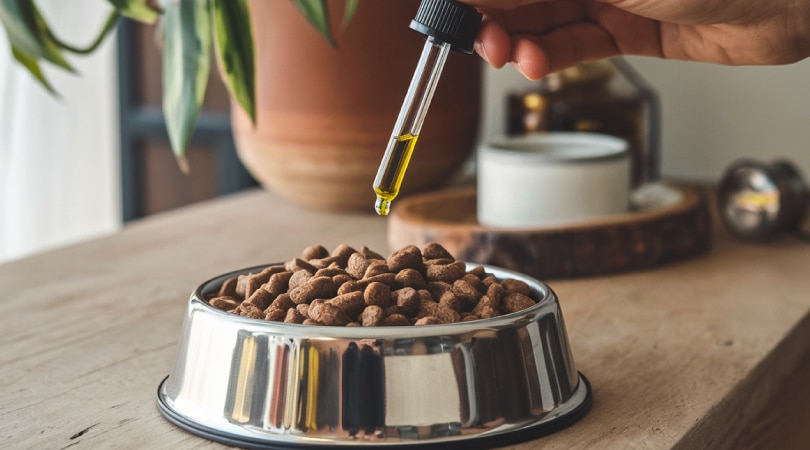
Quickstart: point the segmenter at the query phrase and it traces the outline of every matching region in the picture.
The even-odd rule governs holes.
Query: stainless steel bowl
[[[557,297],[547,285],[516,272],[485,266],[486,270],[500,279],[513,278],[527,282],[542,300],[529,309],[491,319],[440,325],[394,327],[335,327],[288,324],[246,318],[214,309],[203,300],[229,277],[262,269],[255,267],[223,275],[202,284],[190,297],[173,372],[158,387],[158,406],[166,418],[182,428],[212,440],[248,448],[304,448],[378,446],[433,448],[489,448],[537,438],[569,425],[586,413],[590,405],[590,388],[586,379],[576,371]]]

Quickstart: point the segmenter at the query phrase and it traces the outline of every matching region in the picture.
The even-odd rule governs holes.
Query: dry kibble
[[[265,315],[264,311],[257,307],[243,302],[237,309],[239,315],[246,317],[258,319],[263,319]]]
[[[217,309],[252,318],[308,325],[341,326],[382,326],[431,325],[484,319],[525,309],[535,304],[537,300],[529,285],[521,280],[509,279],[499,280],[480,265],[467,271],[465,262],[456,261],[446,249],[438,244],[428,244],[421,248],[411,245],[396,251],[386,258],[364,246],[357,251],[347,244],[340,245],[331,252],[320,244],[305,248],[301,258],[295,258],[283,264],[265,267],[261,272],[242,274],[225,279],[215,294],[206,297],[209,304]]]
[[[463,279],[459,279],[454,282],[452,286],[452,291],[460,301],[463,309],[468,310],[472,309],[474,305],[478,302],[482,295],[482,293],[478,291],[469,283]]]
[[[339,265],[345,268],[352,253],[353,254],[358,252],[350,246],[346,244],[341,244],[332,251],[331,256],[335,257]]]
[[[437,318],[433,316],[427,316],[419,319],[413,324],[418,326],[423,325],[428,325],[441,324],[441,323],[438,318]]]
[[[516,312],[531,307],[537,303],[531,298],[520,293],[511,293],[501,300],[501,306],[500,310],[505,314]]]
[[[390,269],[385,261],[386,260],[369,260],[369,264],[362,278],[369,278],[386,273],[390,273]]]
[[[330,265],[326,267],[318,269],[313,276],[316,277],[323,276],[330,277],[334,277],[338,275],[347,275],[347,271],[339,267]]]
[[[323,246],[319,244],[315,244],[306,248],[302,253],[302,259],[309,261],[313,259],[320,259],[328,257],[330,254],[328,249]]]
[[[346,272],[352,276],[357,279],[362,279],[364,276],[366,271],[370,264],[370,262],[360,253],[354,253],[349,257],[346,268]]]
[[[295,306],[295,304],[290,297],[289,293],[282,293],[277,296],[273,301],[269,308],[280,309],[284,311],[290,308]]]
[[[451,291],[446,291],[440,298],[438,301],[439,304],[458,312],[461,312],[461,302],[457,296]]]
[[[396,273],[404,269],[409,268],[422,272],[424,269],[424,264],[421,251],[418,247],[410,245],[412,246],[407,246],[391,255],[387,261],[388,265],[392,272]]]
[[[225,311],[229,311],[237,307],[239,303],[237,299],[230,296],[220,296],[212,298],[208,303],[215,308]]]
[[[391,297],[392,303],[396,304],[402,311],[406,315],[414,315],[419,309],[420,296],[416,290],[410,287],[406,287],[391,292]]]
[[[271,308],[265,311],[264,320],[282,322],[285,320],[287,314],[286,310]]]
[[[237,277],[231,277],[224,282],[220,288],[218,295],[220,297],[236,297],[237,295],[236,291],[237,281]]]
[[[318,270],[315,266],[304,260],[300,258],[296,258],[286,264],[286,269],[293,272],[295,272],[300,270],[304,270],[311,274],[313,274]]]
[[[256,307],[262,310],[266,309],[274,300],[275,296],[268,291],[264,289],[257,289],[242,304],[248,304]]]
[[[311,302],[308,309],[309,318],[314,320],[321,324],[333,326],[345,326],[350,321],[347,315],[338,307],[333,305],[322,299],[318,299]]]
[[[286,323],[294,323],[299,324],[303,323],[306,318],[295,308],[288,309],[285,317],[283,321]]]
[[[422,252],[423,255],[426,260],[441,259],[454,259],[452,255],[444,247],[437,243],[428,243],[423,247]]]
[[[297,304],[306,303],[316,299],[330,298],[334,296],[337,290],[331,278],[327,277],[314,277],[306,283],[290,291],[290,296],[293,302]]]
[[[343,283],[338,286],[337,295],[343,295],[352,292],[363,292],[362,288],[357,281],[352,279]],[[334,277],[332,281],[335,281]]]
[[[362,247],[361,245],[359,252],[369,260],[380,260],[385,261],[385,257],[381,255],[370,249],[364,245]]]
[[[397,273],[395,276],[396,285],[400,287],[410,287],[418,290],[427,288],[427,283],[421,273],[415,269],[407,268]]]
[[[280,294],[288,291],[289,287],[289,282],[294,272],[288,271],[283,271],[281,272],[275,273],[271,276],[269,280],[262,288],[275,295],[279,295]]]
[[[290,278],[288,282],[288,290],[291,291],[304,284],[312,278],[312,274],[306,270],[302,269],[294,272]]]
[[[352,318],[357,316],[366,306],[363,293],[359,291],[355,291],[343,295],[339,295],[327,301],[330,303],[338,307],[345,312],[348,317]]]
[[[410,321],[402,314],[391,314],[383,319],[380,326],[407,326],[411,325]]]
[[[383,274],[376,275],[360,280],[363,284],[367,285],[373,282],[377,282],[385,284],[392,287],[395,283],[395,273],[381,273]]]
[[[509,293],[518,293],[522,294],[527,297],[531,295],[531,290],[527,283],[520,280],[512,279],[505,279],[500,283],[503,288]]]
[[[466,267],[465,262],[457,261],[449,264],[439,265],[431,265],[426,267],[426,277],[428,281],[443,281],[448,283],[452,283],[461,278],[465,273]]]
[[[383,310],[380,306],[374,305],[370,305],[365,308],[361,313],[359,318],[362,326],[379,326],[384,318],[384,314]]]
[[[377,282],[370,282],[364,291],[364,299],[366,304],[378,306],[384,308],[390,305],[391,297],[391,291],[389,286],[385,284]]]

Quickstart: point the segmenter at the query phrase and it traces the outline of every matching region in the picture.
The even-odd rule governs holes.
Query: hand
[[[730,65],[764,65],[793,63],[810,55],[810,0],[458,0],[475,6],[485,14],[475,47],[477,52],[494,67],[499,68],[511,61],[526,78],[538,79],[550,72],[555,72],[580,63],[620,55],[642,55],[673,59],[711,62]]]

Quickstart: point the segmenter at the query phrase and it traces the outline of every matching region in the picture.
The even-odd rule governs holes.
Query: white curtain
[[[120,228],[117,92],[115,65],[115,43],[112,34],[96,53],[89,57],[67,57],[79,73],[71,74],[44,64],[47,76],[59,94],[58,98],[51,95],[14,61],[4,32],[0,32],[0,262],[9,260],[115,231]],[[107,2],[96,0],[39,0],[38,5],[58,36],[75,45],[84,46],[91,41],[102,25],[109,9]]]

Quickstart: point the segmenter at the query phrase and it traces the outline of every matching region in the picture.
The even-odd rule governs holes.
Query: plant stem
[[[65,50],[76,54],[87,55],[94,52],[113,28],[117,21],[120,15],[117,10],[113,10],[108,17],[103,28],[98,36],[88,47],[84,48],[75,47],[62,41],[47,27],[46,31],[50,39],[61,48]]]

